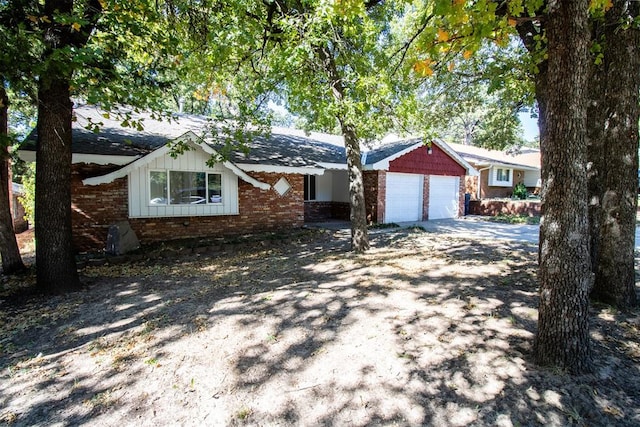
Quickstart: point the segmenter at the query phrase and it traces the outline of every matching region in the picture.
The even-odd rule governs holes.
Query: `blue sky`
[[[532,118],[529,112],[525,113],[520,113],[519,117],[521,121],[523,129],[523,135],[524,139],[528,141],[535,140],[538,136],[539,133],[538,130],[537,118]]]

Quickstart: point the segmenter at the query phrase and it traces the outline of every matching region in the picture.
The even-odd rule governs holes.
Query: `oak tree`
[[[8,135],[8,120],[9,98],[4,87],[0,86],[0,253],[2,260],[2,269],[4,274],[13,274],[25,270],[25,267],[22,260],[14,231],[12,214],[10,209],[9,188],[12,184],[10,177],[10,173],[11,169],[10,165],[9,146],[11,141]]]
[[[26,1],[12,0],[0,3],[0,33],[13,47],[0,56],[1,74],[13,85],[19,85],[26,80],[35,82],[36,89],[32,95],[37,104],[36,188],[35,209],[37,286],[44,292],[57,293],[79,288],[80,284],[76,268],[71,236],[71,157],[73,106],[71,97],[82,95],[91,103],[100,102],[107,108],[117,102],[138,105],[147,103],[150,99],[144,88],[151,87],[158,91],[158,77],[161,73],[154,67],[154,57],[163,55],[170,63],[170,37],[165,30],[166,25],[159,25],[167,16],[155,2],[121,2],[117,0],[62,0]]]

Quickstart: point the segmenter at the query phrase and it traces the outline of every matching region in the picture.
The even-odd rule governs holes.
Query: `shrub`
[[[513,198],[517,198],[523,200],[527,198],[528,194],[527,190],[524,184],[525,183],[518,183],[515,187],[513,191]]]

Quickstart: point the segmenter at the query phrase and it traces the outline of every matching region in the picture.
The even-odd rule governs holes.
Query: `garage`
[[[454,218],[458,216],[459,210],[459,178],[450,176],[439,176],[433,175],[429,177],[429,199],[428,220],[448,218]]]
[[[423,176],[416,174],[394,173],[388,173],[386,179],[386,187],[385,222],[389,223],[393,222],[416,221],[422,220],[423,195]]]

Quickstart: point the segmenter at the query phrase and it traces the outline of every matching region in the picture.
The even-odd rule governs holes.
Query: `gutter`
[[[481,200],[481,172],[487,170],[491,169],[491,166],[481,169],[478,170],[478,178],[477,195],[477,199],[480,200]]]

